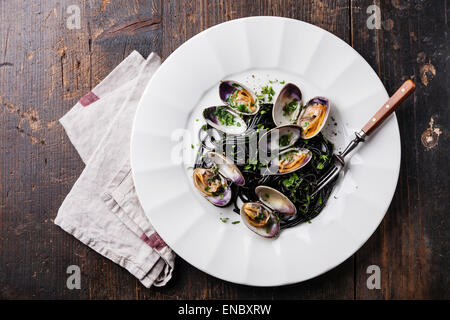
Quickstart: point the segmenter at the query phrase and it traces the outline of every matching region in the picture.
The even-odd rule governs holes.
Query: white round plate
[[[219,104],[218,85],[222,79],[233,79],[253,87],[264,85],[270,80],[293,82],[301,88],[305,102],[315,95],[327,96],[332,104],[332,112],[324,133],[336,146],[337,151],[343,147],[388,98],[387,92],[376,74],[364,59],[346,43],[330,33],[310,24],[291,19],[275,17],[252,17],[222,23],[196,35],[173,52],[156,72],[145,91],[138,108],[134,124],[131,147],[132,172],[138,195],[146,214],[161,237],[182,258],[200,270],[227,281],[256,286],[274,286],[300,282],[317,276],[337,266],[357,251],[373,233],[385,215],[394,193],[398,177],[400,161],[400,137],[395,114],[354,153],[322,213],[310,223],[284,230],[277,239],[266,239],[258,236],[246,228],[244,224],[231,224],[240,217],[229,208],[216,208],[197,193],[192,184],[192,166],[196,150],[198,129],[204,124],[200,114],[203,107]],[[278,83],[272,84],[277,92],[282,85]],[[221,222],[220,217],[230,217],[227,223]],[[183,152],[185,157],[181,162],[176,160]],[[182,143],[177,139],[184,134]]]

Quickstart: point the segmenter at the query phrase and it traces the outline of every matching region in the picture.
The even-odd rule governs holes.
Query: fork
[[[329,183],[335,179],[345,166],[344,157],[354,150],[359,143],[365,141],[365,138],[371,134],[407,97],[413,93],[415,89],[415,85],[413,81],[407,79],[403,84],[387,101],[364,126],[359,132],[355,132],[355,137],[342,152],[333,155],[333,164],[325,176],[319,181],[315,190],[311,196],[313,197],[324,187]]]

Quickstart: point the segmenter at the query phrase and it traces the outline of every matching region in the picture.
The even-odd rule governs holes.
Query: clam
[[[215,167],[217,168],[219,173],[224,177],[237,185],[242,186],[245,184],[245,180],[242,174],[233,161],[221,154],[212,151],[207,153],[207,157],[213,162]]]
[[[269,152],[274,152],[288,148],[294,145],[301,137],[301,128],[296,125],[286,125],[277,127],[270,130],[260,137],[259,144],[260,148],[265,148]]]
[[[193,180],[194,184],[197,189],[208,201],[217,206],[226,206],[231,200],[231,189],[228,184],[225,178],[218,174],[217,169],[213,168],[196,168],[193,173]]]
[[[321,131],[325,124],[329,115],[330,109],[330,104],[328,99],[323,97],[315,97],[308,102],[301,112],[297,121],[297,123],[302,129],[302,139],[309,139],[314,137]]]
[[[239,135],[243,133],[247,130],[247,126],[244,120],[236,113],[231,110],[225,106],[214,106],[203,109],[203,116],[207,124],[218,130],[227,134],[234,135]]]
[[[260,201],[273,211],[286,215],[290,216],[294,216],[297,212],[295,205],[282,193],[277,190],[267,186],[259,186],[255,188],[255,192]]]
[[[240,213],[241,219],[246,226],[252,231],[259,235],[268,238],[276,237],[280,231],[280,222],[278,214],[292,216],[296,214],[297,210],[293,203],[284,195],[280,192],[270,187],[264,186],[257,186],[255,192],[259,200],[255,202],[244,203],[241,208]]]
[[[296,122],[301,109],[302,103],[302,94],[299,88],[295,85],[291,83],[288,83],[281,89],[278,95],[273,108],[272,113],[272,117],[274,122],[276,126],[281,126],[289,124],[293,124]]]
[[[282,151],[275,157],[270,161],[264,175],[282,175],[286,174],[291,173],[300,169],[306,165],[312,158],[312,152],[305,148],[301,148],[293,147]]]
[[[302,109],[302,94],[299,88],[293,84],[287,83],[281,90],[277,98],[272,111],[272,115],[273,121],[277,126],[281,126],[289,124],[294,124],[300,126],[302,129],[302,133],[301,137],[304,139],[310,139],[317,135],[323,128],[327,120],[330,110],[330,104],[328,99],[323,97],[313,97]]]
[[[230,183],[235,183],[236,185],[243,186],[245,182],[243,175],[237,167],[231,160],[220,154],[213,151],[207,152],[207,159],[213,165],[209,168],[196,168],[193,173],[193,181],[196,188],[208,201],[217,206],[225,206],[229,204],[232,197],[232,193]]]
[[[219,93],[221,100],[238,113],[244,115],[252,115],[256,114],[259,110],[259,105],[256,96],[252,90],[242,84],[235,81],[227,80],[221,82],[219,88]]]

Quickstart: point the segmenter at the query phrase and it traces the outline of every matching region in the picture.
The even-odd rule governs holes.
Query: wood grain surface
[[[25,1],[5,0],[0,3],[0,298],[127,299],[232,299],[237,298],[260,299],[450,299],[450,280],[449,211],[448,78],[447,1],[405,0],[335,0],[305,1],[283,0],[209,0],[163,1],[115,0]],[[165,58],[185,41],[210,26],[236,18],[256,15],[269,15],[289,17],[312,23],[333,33],[355,48],[371,64],[391,95],[406,79],[413,79],[417,86],[415,93],[396,111],[402,139],[402,157],[399,181],[391,206],[378,230],[356,254],[330,272],[304,283],[274,288],[255,288],[228,283],[209,276],[178,258],[174,277],[166,287],[147,289],[125,270],[93,251],[53,224],[58,208],[83,169],[83,164],[58,121],[80,98],[98,83],[134,49],[146,56],[153,51]],[[66,268],[73,264],[79,265],[82,273],[81,290],[69,290],[66,286]],[[369,290],[366,285],[369,265],[378,265],[381,270],[381,290]],[[81,29],[66,28],[69,5],[77,5],[81,10]],[[381,29],[367,28],[368,7],[376,4],[381,10]]]

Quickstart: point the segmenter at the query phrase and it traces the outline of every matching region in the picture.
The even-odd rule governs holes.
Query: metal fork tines
[[[314,192],[313,192],[311,196],[314,197],[318,192],[335,178],[340,173],[344,166],[340,159],[337,158],[337,156],[333,156],[334,160],[334,164],[332,166],[329,170],[318,183],[316,188]]]
[[[331,168],[318,183],[316,188],[314,192],[310,195],[313,197],[323,188],[335,178],[341,171],[345,165],[344,157],[348,154],[354,149],[355,149],[358,144],[364,140],[366,136],[365,132],[361,130],[360,132],[355,132],[355,139],[352,140],[343,151],[337,155],[333,155],[334,162]]]

